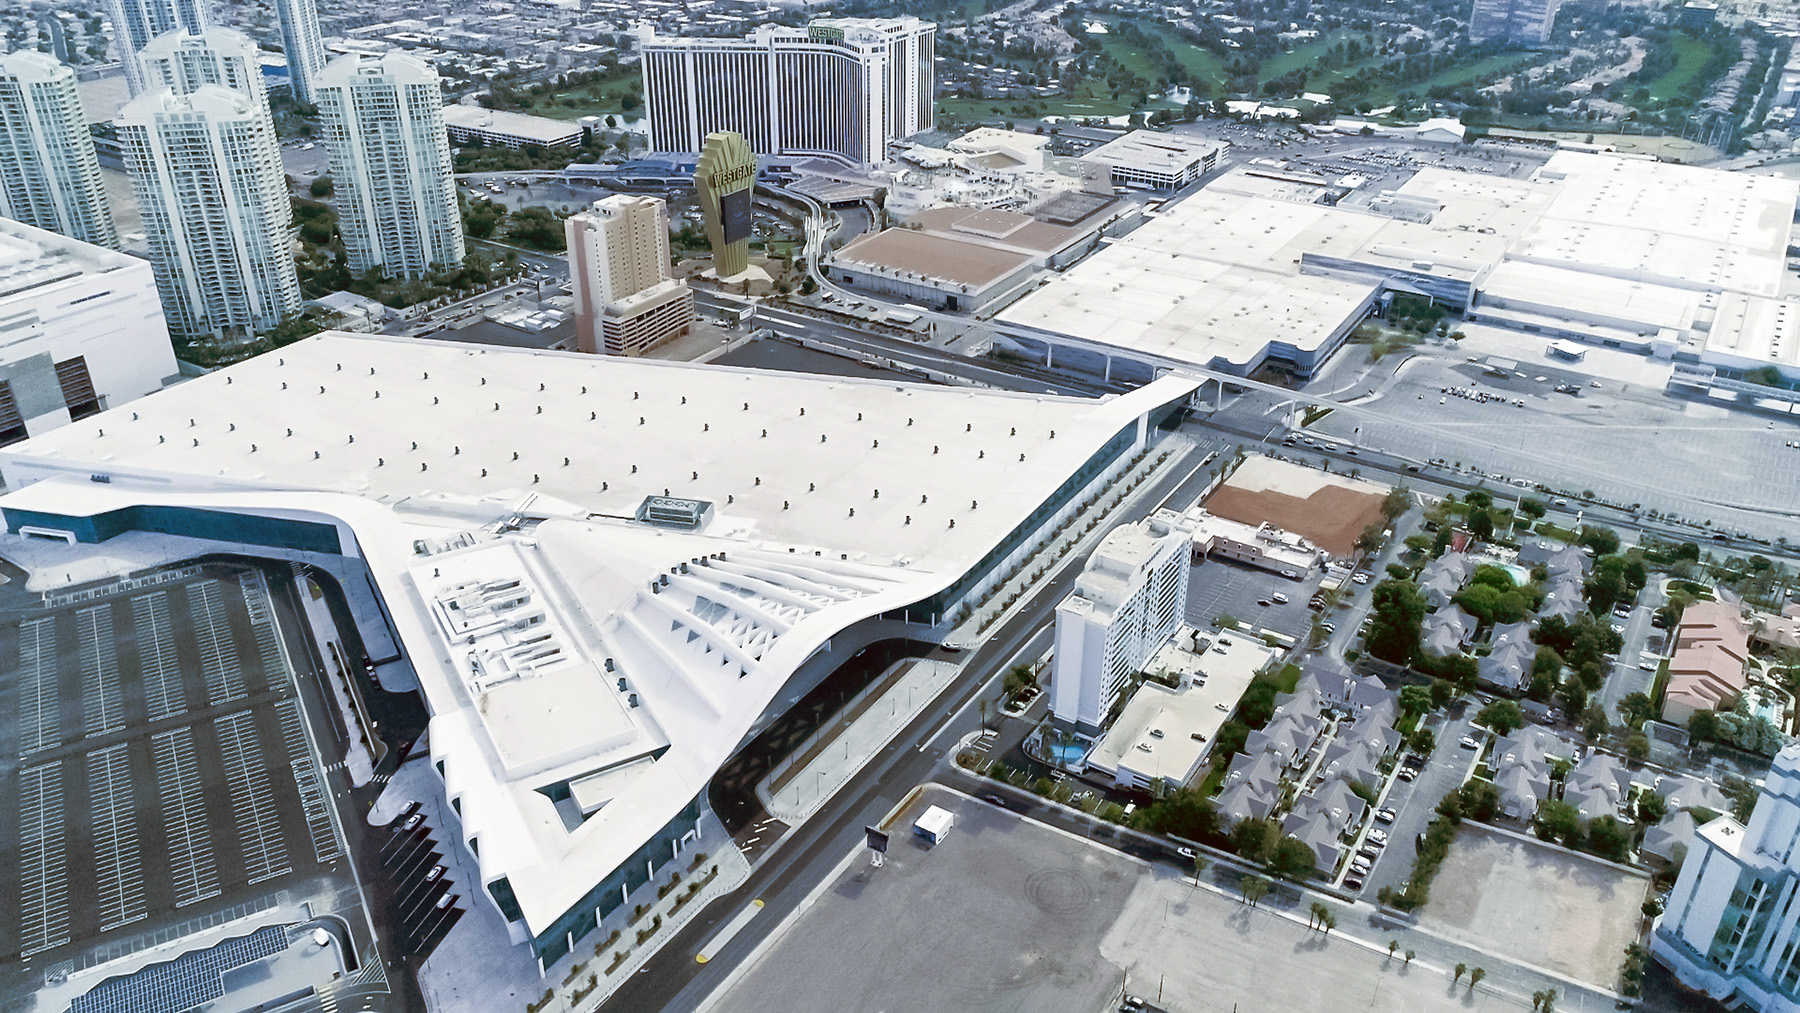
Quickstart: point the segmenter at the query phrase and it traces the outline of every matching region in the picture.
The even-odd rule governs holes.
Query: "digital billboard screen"
[[[722,195],[720,199],[721,223],[724,243],[728,245],[750,237],[752,222],[752,188],[746,187],[740,190]]]

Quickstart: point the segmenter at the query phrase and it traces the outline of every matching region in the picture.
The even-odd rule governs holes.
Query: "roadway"
[[[744,886],[715,902],[661,948],[642,971],[607,1000],[610,1008],[628,1010],[692,1010],[802,902],[832,866],[862,841],[862,826],[882,818],[916,786],[927,780],[955,776],[951,760],[962,737],[979,730],[980,718],[973,701],[993,692],[993,683],[1014,663],[1025,660],[1042,646],[1033,643],[1081,572],[1073,564],[1034,589],[1028,603],[974,649],[958,685],[935,700],[813,816],[772,849]],[[1143,517],[1168,500],[1196,493],[1204,478],[1193,455],[1173,459],[1138,504],[1115,520],[1120,523]],[[718,930],[754,899],[765,902],[759,914],[702,966],[694,959]]]

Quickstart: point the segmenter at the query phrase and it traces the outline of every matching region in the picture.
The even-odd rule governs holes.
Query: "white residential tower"
[[[106,9],[111,22],[116,52],[124,69],[130,94],[135,97],[151,87],[143,76],[136,56],[154,39],[178,28],[199,34],[211,24],[208,0],[107,0]]]
[[[326,55],[321,36],[315,0],[275,0],[274,4],[280,23],[284,52],[287,61],[292,95],[298,101],[309,104],[315,103],[315,82],[326,66]]]
[[[351,271],[362,272],[378,267],[391,277],[416,277],[462,264],[465,244],[443,114],[442,90],[436,70],[423,60],[392,51],[379,59],[352,55],[333,60],[319,77],[314,90],[329,151],[339,226]]]
[[[104,247],[117,247],[118,238],[105,195],[104,184],[72,68],[33,50],[0,55],[0,216]]]
[[[301,299],[290,240],[291,211],[278,146],[266,107],[241,92],[210,83],[185,96],[163,88],[129,102],[116,122],[137,197],[170,332],[186,338],[231,338],[258,335],[300,311]]]

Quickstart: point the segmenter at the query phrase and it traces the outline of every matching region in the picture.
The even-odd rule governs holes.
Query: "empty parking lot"
[[[85,965],[168,926],[265,897],[343,856],[262,575],[246,569],[207,568],[164,582],[60,605],[0,628],[0,883],[0,967]]]

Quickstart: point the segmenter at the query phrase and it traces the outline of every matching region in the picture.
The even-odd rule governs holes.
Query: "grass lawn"
[[[1277,676],[1277,687],[1281,693],[1291,693],[1295,691],[1298,682],[1302,674],[1302,670],[1299,665],[1290,663],[1282,668]]]
[[[1380,107],[1392,104],[1401,90],[1424,96],[1433,87],[1461,85],[1508,68],[1527,55],[1522,50],[1492,55],[1468,64],[1447,68],[1423,80],[1404,85],[1393,83],[1383,83],[1374,88],[1365,98],[1372,106]],[[1545,54],[1547,60],[1551,54]]]
[[[1139,22],[1140,28],[1157,35],[1170,49],[1178,63],[1194,78],[1205,82],[1215,90],[1223,84],[1226,77],[1224,60],[1209,50],[1196,46],[1182,38],[1176,30],[1164,24],[1154,24]]]
[[[1087,82],[1075,90],[1053,98],[982,99],[940,98],[937,105],[939,115],[969,122],[1003,119],[1024,119],[1039,116],[1057,116],[1071,118],[1115,116],[1125,115],[1133,111],[1128,97],[1113,99],[1102,83]]]
[[[1338,31],[1269,58],[1258,67],[1257,76],[1259,83],[1301,69],[1315,67],[1326,52],[1343,40],[1359,36],[1358,32]],[[1354,70],[1355,65],[1344,70]]]
[[[1159,65],[1154,61],[1142,49],[1124,42],[1117,34],[1109,34],[1098,36],[1103,50],[1123,67],[1143,80],[1153,87],[1162,77]]]
[[[1666,101],[1672,98],[1699,74],[1710,58],[1711,52],[1704,43],[1686,34],[1677,32],[1672,34],[1671,38],[1676,56],[1676,63],[1668,72],[1653,80],[1648,87],[1651,99],[1657,101]]]
[[[632,119],[640,117],[643,112],[625,113],[621,107],[621,99],[631,88],[632,84],[641,80],[641,75],[635,72],[628,72],[604,80],[565,91],[537,97],[520,96],[534,101],[533,107],[522,110],[528,113],[549,118],[572,121],[588,115],[602,116],[613,114]]]

